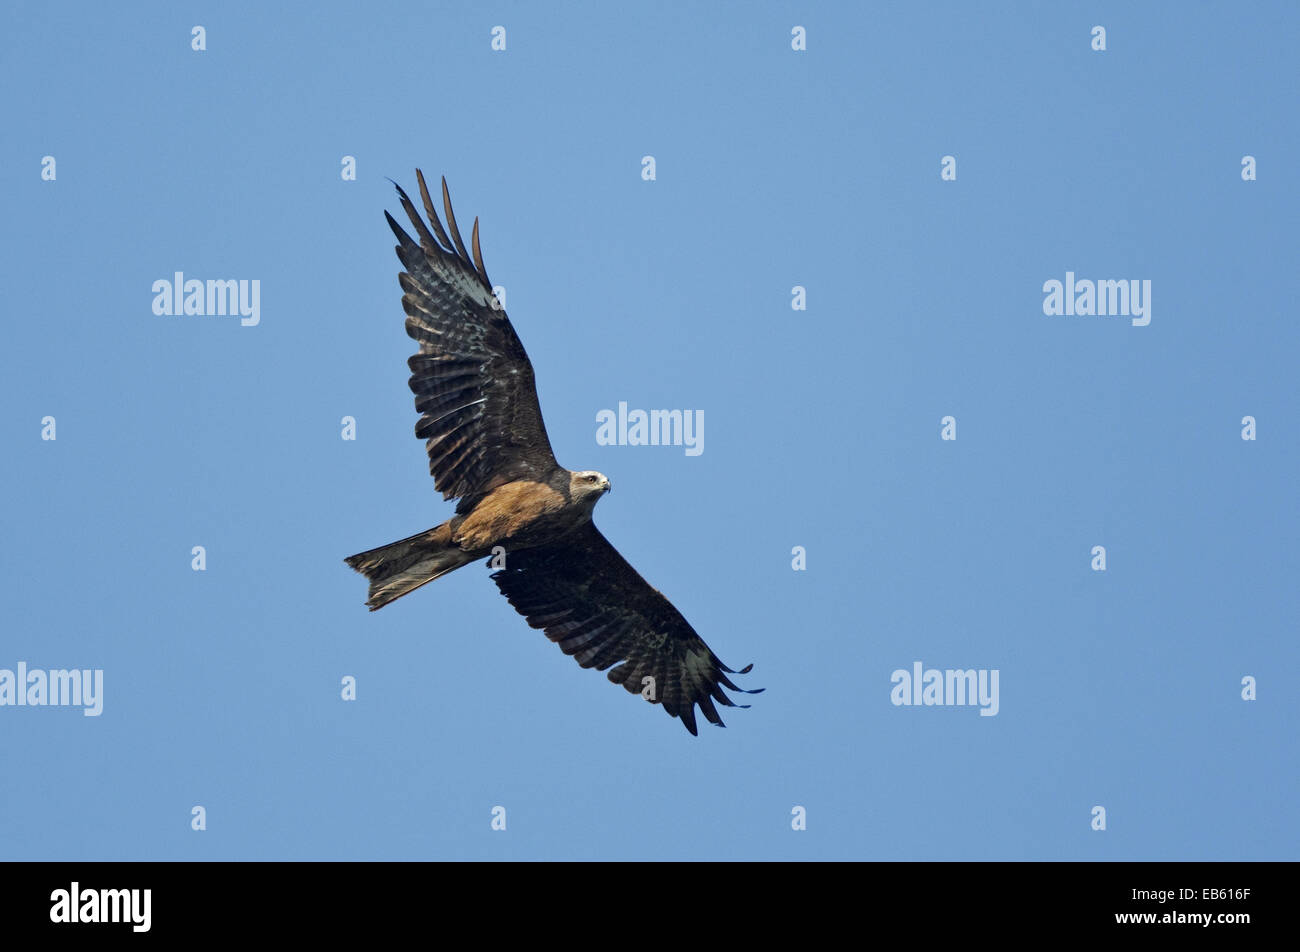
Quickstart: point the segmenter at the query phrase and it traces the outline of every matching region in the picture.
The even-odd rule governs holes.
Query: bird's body
[[[545,482],[518,480],[506,483],[478,498],[471,509],[424,533],[347,558],[347,564],[366,575],[372,581],[367,605],[374,611],[443,574],[500,550],[501,564],[508,564],[509,552],[556,543],[585,523],[589,525],[596,500],[611,487],[605,477],[595,472],[579,473],[556,471],[568,479]]]
[[[443,198],[450,238],[439,220],[421,173],[416,171],[428,226],[399,186],[399,198],[420,239],[418,244],[388,215],[405,271],[400,274],[407,333],[419,343],[419,352],[408,360],[419,419],[415,434],[425,440],[435,485],[448,498],[460,498],[454,517],[427,531],[350,557],[344,561],[371,580],[367,604],[373,611],[470,562],[490,556],[494,583],[532,627],[540,628],[585,667],[609,668],[609,679],[663,707],[695,734],[695,705],[711,723],[722,724],[712,702],[735,706],[721,688],[741,691],[725,675],[736,672],[722,664],[668,600],[643,580],[594,526],[591,512],[611,485],[598,471],[567,471],[554,459],[538,404],[532,366],[486,275],[479,244],[477,218],[472,232],[472,260],[458,231],[444,179]]]

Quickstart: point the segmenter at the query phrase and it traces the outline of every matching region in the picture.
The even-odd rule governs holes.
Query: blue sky
[[[534,5],[265,5],[23,6],[3,15],[5,312],[0,667],[102,669],[104,710],[0,705],[0,857],[25,859],[1297,859],[1297,440],[1295,268],[1298,13],[1293,5],[1004,4]],[[517,616],[476,564],[371,615],[344,556],[437,525],[453,511],[434,490],[414,427],[394,244],[382,216],[418,167],[447,178],[463,228],[479,216],[485,261],[536,368],[543,414],[561,464],[606,472],[618,489],[595,510],[599,527],[732,667],[756,664],[744,683],[767,691],[699,737],[576,664]],[[175,274],[260,281],[260,320],[154,314],[152,284]],[[702,411],[705,448],[597,445],[596,414],[619,405]],[[1044,282],[1077,278],[1151,281],[1150,320],[1044,314]],[[891,704],[892,673],[924,667],[998,671],[999,709]]]

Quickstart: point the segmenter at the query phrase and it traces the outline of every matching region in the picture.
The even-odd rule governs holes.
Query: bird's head
[[[594,507],[596,501],[612,488],[609,479],[597,471],[571,472],[570,485],[570,496],[574,502]]]

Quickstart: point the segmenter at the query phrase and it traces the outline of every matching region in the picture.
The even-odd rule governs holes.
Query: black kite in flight
[[[452,518],[433,529],[347,558],[346,563],[370,579],[368,605],[372,611],[459,567],[503,549],[505,566],[490,576],[515,609],[583,666],[606,670],[611,681],[660,705],[696,734],[695,705],[712,724],[724,726],[713,702],[735,707],[722,688],[747,693],[726,676],[735,673],[718,659],[676,608],[634,570],[592,523],[593,506],[611,488],[607,477],[595,471],[572,472],[557,464],[543,423],[530,360],[494,293],[483,264],[476,218],[469,255],[457,226],[444,178],[442,189],[447,231],[437,216],[421,171],[416,173],[431,232],[399,185],[399,200],[420,239],[417,244],[387,212],[386,217],[396,237],[407,332],[420,346],[408,362],[419,421],[414,432],[426,442],[435,489],[460,500]]]

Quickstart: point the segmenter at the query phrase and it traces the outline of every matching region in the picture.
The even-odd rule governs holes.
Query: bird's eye
[[[586,481],[595,483],[594,482],[596,481],[596,476],[592,475],[588,475],[586,478]]]

